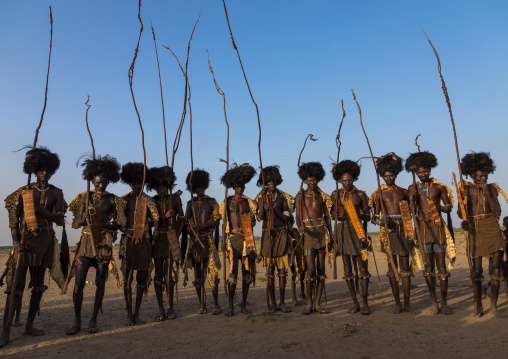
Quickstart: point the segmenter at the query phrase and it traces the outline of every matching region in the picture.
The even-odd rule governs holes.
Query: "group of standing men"
[[[441,215],[451,213],[454,199],[446,185],[429,176],[431,169],[437,166],[437,158],[429,152],[416,152],[407,157],[405,168],[420,178],[407,189],[395,185],[397,176],[403,169],[403,160],[392,152],[377,159],[377,171],[386,183],[369,197],[353,185],[360,175],[360,166],[355,161],[345,160],[333,165],[332,176],[340,186],[329,196],[317,186],[327,174],[319,162],[303,163],[297,172],[303,183],[295,198],[277,188],[283,181],[277,165],[263,168],[257,183],[262,189],[254,201],[243,195],[246,185],[257,173],[250,165],[232,166],[221,179],[221,183],[235,192],[221,204],[204,193],[211,182],[208,172],[196,168],[187,175],[186,185],[191,195],[184,214],[180,191],[173,193],[176,177],[171,167],[165,166],[145,170],[142,163],[128,163],[122,166],[110,155],[84,160],[83,178],[92,183],[95,189],[80,194],[68,205],[74,216],[72,227],[82,229],[69,274],[62,285],[64,292],[73,275],[76,279],[73,294],[75,322],[65,333],[72,336],[81,330],[81,309],[87,274],[90,267],[96,268],[96,291],[93,312],[88,328],[89,333],[98,333],[97,316],[102,306],[106,280],[109,270],[119,279],[112,248],[120,229],[120,254],[128,325],[141,324],[140,307],[154,268],[153,282],[159,309],[156,321],[177,318],[173,303],[178,280],[179,265],[183,267],[185,285],[188,268],[193,268],[195,286],[200,305],[198,313],[206,314],[205,280],[213,291],[213,315],[223,312],[218,302],[219,272],[221,268],[219,253],[219,224],[223,220],[222,252],[229,259],[229,275],[226,279],[228,298],[227,316],[233,316],[237,282],[241,279],[241,311],[248,314],[247,299],[250,285],[256,280],[256,262],[264,262],[267,279],[267,305],[270,310],[292,311],[285,303],[285,290],[289,268],[293,271],[292,289],[299,278],[302,283],[302,296],[308,300],[302,314],[327,313],[321,304],[326,279],[325,266],[326,255],[342,255],[345,279],[353,300],[352,313],[370,314],[368,299],[369,278],[368,253],[373,248],[365,228],[369,220],[381,226],[381,246],[389,264],[388,276],[395,301],[394,313],[410,310],[411,279],[419,265],[422,269],[432,301],[432,313],[452,314],[447,299],[449,273],[445,261],[446,256],[452,264],[455,257],[454,241]],[[28,269],[30,273],[31,296],[24,334],[36,336],[45,333],[32,325],[45,288],[44,275],[47,267],[54,276],[59,251],[53,225],[63,225],[66,206],[62,191],[48,182],[61,164],[57,155],[42,147],[27,152],[24,168],[26,174],[35,174],[37,181],[14,192],[5,199],[14,246],[0,346],[9,343],[13,310],[19,310]],[[506,243],[498,222],[501,212],[497,193],[504,194],[497,184],[487,184],[488,175],[496,168],[487,153],[470,153],[462,159],[462,172],[474,181],[463,183],[461,196],[468,216],[462,225],[468,232],[477,291],[474,315],[482,315],[481,299],[482,257],[488,257],[492,290],[490,314],[498,315],[497,300],[501,278],[499,269]],[[106,191],[107,185],[121,180],[133,189],[121,198]],[[252,232],[256,220],[262,221],[261,250],[257,253]],[[279,278],[280,302],[275,300],[275,267]],[[441,305],[436,299],[436,276],[440,283]],[[402,280],[404,307],[399,300],[399,276]],[[144,193],[145,184],[147,189],[157,191],[153,198]],[[360,284],[362,299],[359,303],[355,282]],[[163,291],[167,293],[168,310],[164,306]],[[131,289],[135,274],[136,290]]]

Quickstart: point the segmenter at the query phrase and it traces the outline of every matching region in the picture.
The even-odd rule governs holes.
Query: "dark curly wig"
[[[191,179],[191,184],[193,191],[198,188],[201,188],[206,190],[209,186],[210,180],[210,176],[208,172],[202,169],[195,169],[192,173],[192,179],[191,176],[191,172],[189,172],[186,178],[186,187],[189,192],[190,190],[189,183],[189,179]]]
[[[314,177],[319,182],[323,180],[326,174],[321,163],[317,162],[306,162],[308,163],[304,163],[299,167],[298,172],[298,174],[301,180],[304,181],[308,178],[310,177]]]
[[[135,162],[130,162],[122,165],[122,170],[120,176],[123,183],[130,185],[138,183],[142,183],[143,179],[143,171],[144,167],[143,163]],[[147,175],[149,171],[147,167]]]
[[[263,180],[262,176],[264,175],[265,186],[268,182],[269,182],[273,181],[277,187],[279,185],[283,182],[283,180],[279,170],[279,166],[274,165],[276,166],[270,166],[263,168],[262,174],[260,173],[257,183],[257,186],[260,187],[263,185]]]
[[[418,152],[410,154],[408,158],[406,159],[405,168],[407,172],[416,172],[420,168],[431,169],[437,167],[438,163],[437,158],[431,153],[427,151],[421,151],[423,152]]]
[[[89,158],[85,159],[82,165],[84,167],[82,176],[84,180],[92,181],[96,176],[101,174],[111,183],[117,183],[120,179],[120,165],[117,160],[113,157],[108,155],[102,156],[98,155],[95,159]]]
[[[479,171],[490,173],[494,173],[496,167],[493,161],[490,157],[490,153],[482,152],[474,152],[465,155],[461,161],[461,165],[462,173],[466,176],[470,176],[476,172]]]
[[[376,160],[376,166],[378,175],[383,176],[387,172],[393,173],[396,177],[403,169],[403,162],[402,158],[396,155],[395,153],[391,152],[381,157]]]
[[[233,188],[242,186],[246,184],[253,178],[257,171],[251,166],[247,164],[243,164],[243,165],[232,168],[227,171],[222,177],[220,181],[224,185],[229,188]]]
[[[361,171],[361,167],[357,162],[350,160],[344,160],[334,165],[331,172],[333,176],[334,180],[338,182],[345,173],[349,173],[352,177],[353,181],[357,181],[359,177]]]
[[[48,149],[44,147],[39,147],[28,151],[23,165],[23,171],[27,174],[34,174],[44,169],[53,174],[57,171],[60,165],[60,161],[59,156],[55,153],[53,153]]]
[[[167,166],[163,166],[161,167],[154,167],[150,168],[147,172],[147,176],[146,182],[148,191],[156,190],[157,187],[161,185],[167,186],[171,190],[175,187],[176,176],[172,168]]]

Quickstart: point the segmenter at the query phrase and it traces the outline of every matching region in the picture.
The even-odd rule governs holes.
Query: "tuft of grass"
[[[265,277],[257,277],[256,280],[262,282],[266,282],[267,280],[267,278]]]
[[[420,331],[416,330],[411,332],[416,335],[420,335],[423,333]]]
[[[293,341],[289,343],[282,346],[281,348],[284,349],[290,349],[292,347],[297,345],[298,343]]]

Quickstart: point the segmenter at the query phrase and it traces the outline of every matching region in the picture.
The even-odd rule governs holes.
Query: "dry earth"
[[[351,300],[344,281],[340,280],[342,273],[339,257],[339,280],[333,280],[330,268],[326,289],[330,314],[324,315],[314,313],[308,316],[301,315],[303,300],[288,314],[266,312],[264,269],[258,265],[257,285],[249,293],[250,308],[254,314],[246,316],[238,312],[234,318],[195,314],[199,305],[193,286],[179,287],[179,302],[176,308],[178,316],[176,320],[159,323],[152,322],[158,310],[152,286],[142,305],[141,315],[149,324],[132,327],[125,326],[126,320],[125,305],[121,288],[117,288],[111,276],[107,284],[104,313],[99,315],[100,334],[90,335],[84,330],[73,337],[65,336],[65,329],[73,323],[72,288],[63,296],[53,282],[42,299],[40,316],[36,318],[36,326],[47,331],[45,336],[33,338],[22,335],[22,327],[12,328],[11,343],[0,351],[0,356],[20,358],[40,358],[139,357],[206,358],[263,357],[307,357],[324,356],[365,358],[403,356],[415,358],[428,357],[466,358],[484,356],[506,358],[508,319],[486,315],[478,319],[471,316],[473,308],[472,293],[464,250],[463,236],[458,236],[458,259],[450,279],[449,303],[455,313],[449,316],[427,314],[430,300],[421,272],[413,279],[412,304],[415,313],[394,315],[391,311],[393,303],[386,274],[387,265],[382,253],[375,251],[383,292],[380,291],[371,254],[369,266],[372,274],[370,289],[372,315],[348,314]],[[83,309],[83,319],[85,328],[91,313],[95,286],[86,285]],[[502,286],[499,302],[499,309],[507,311],[508,299]],[[21,319],[25,322],[29,296],[25,292]],[[0,295],[1,314],[4,310],[5,295],[2,291]],[[89,284],[94,281],[95,274],[92,268],[88,278]],[[6,259],[6,254],[0,256],[1,272]],[[226,304],[221,285],[220,303]],[[489,298],[484,301],[484,308],[489,309]],[[208,302],[212,301],[208,287]],[[289,287],[287,296],[291,299],[291,292]],[[237,291],[238,302],[241,294]]]

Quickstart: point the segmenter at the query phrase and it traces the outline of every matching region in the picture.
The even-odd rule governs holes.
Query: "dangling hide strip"
[[[442,226],[442,221],[439,213],[434,202],[429,198],[427,198],[428,203],[430,212],[432,217],[434,221],[436,226],[438,227]]]
[[[134,217],[133,235],[133,239],[136,244],[141,242],[143,238],[145,227],[147,208],[147,202],[146,198],[141,197],[137,197],[136,202]]]
[[[22,194],[24,214],[24,219],[26,223],[28,231],[35,230],[38,228],[37,220],[35,212],[34,205],[33,190],[22,190]]]
[[[245,244],[246,248],[248,248],[255,249],[255,245],[253,235],[251,218],[250,214],[240,214],[241,218],[242,226],[244,232]]]
[[[181,255],[180,246],[174,229],[170,227],[168,230],[167,235],[170,249],[173,260],[178,263],[181,259]]]
[[[400,209],[401,213],[401,217],[403,222],[404,228],[405,238],[410,239],[414,239],[414,232],[409,205],[407,201],[400,201],[399,204]]]

